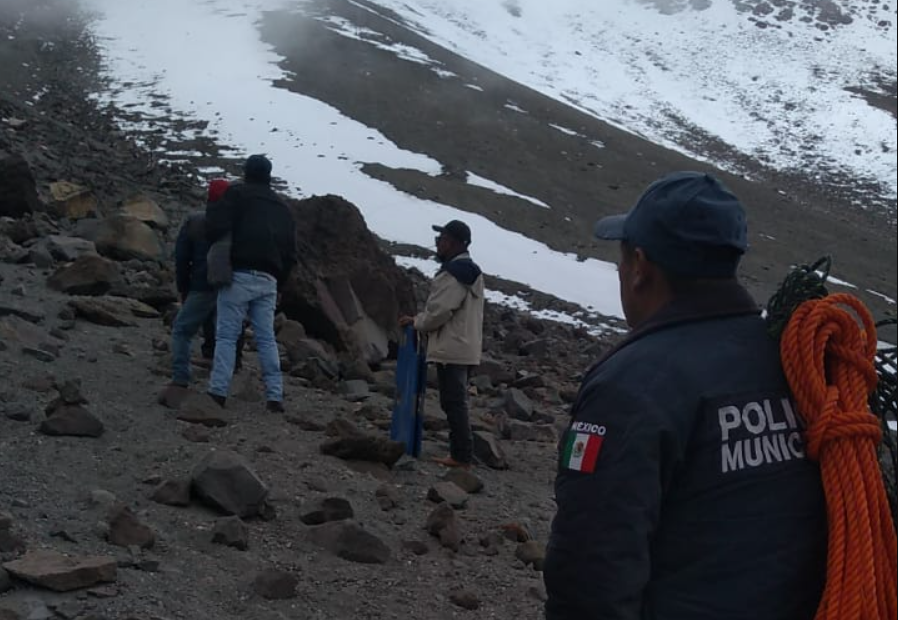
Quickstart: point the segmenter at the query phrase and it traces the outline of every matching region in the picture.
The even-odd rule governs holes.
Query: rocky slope
[[[424,460],[409,459],[387,437],[394,386],[390,344],[396,337],[394,317],[422,300],[427,282],[418,274],[397,269],[351,205],[333,195],[295,202],[304,257],[278,319],[288,410],[284,416],[263,413],[258,365],[251,351],[224,413],[202,398],[208,363],[195,359],[192,392],[163,391],[169,373],[168,326],[175,307],[170,256],[173,237],[185,212],[202,207],[203,190],[191,166],[163,164],[112,122],[123,111],[99,110],[87,95],[96,86],[98,59],[78,17],[53,0],[7,0],[0,10],[0,619],[152,619],[537,618],[544,595],[539,568],[551,518],[556,435],[582,371],[611,344],[576,329],[496,306],[486,309],[486,359],[470,386],[480,462],[472,475],[452,475]],[[446,424],[429,390],[424,455],[443,455],[447,449]],[[490,281],[491,288],[517,290],[515,284]]]

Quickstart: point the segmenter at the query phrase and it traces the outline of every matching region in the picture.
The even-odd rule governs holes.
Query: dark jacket
[[[824,498],[818,465],[806,459],[800,423],[782,371],[777,343],[768,336],[756,305],[745,290],[732,280],[674,302],[635,332],[587,373],[573,407],[571,425],[563,437],[555,488],[558,511],[552,527],[545,566],[547,620],[812,620],[821,595],[825,576],[827,528]]]
[[[228,234],[232,234],[231,262],[233,270],[255,270],[264,272],[276,278],[280,287],[296,262],[295,224],[288,207],[266,183],[231,184],[220,201],[208,204],[206,214],[206,233],[208,242],[213,243]]]
[[[192,291],[208,291],[212,289],[207,280],[207,256],[209,245],[206,240],[205,231],[205,213],[199,212],[189,215],[180,228],[175,247],[176,284],[178,292],[183,296]]]

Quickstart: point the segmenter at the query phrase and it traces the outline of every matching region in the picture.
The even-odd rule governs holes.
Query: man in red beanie
[[[177,288],[182,304],[172,327],[172,386],[188,387],[190,380],[190,362],[191,340],[202,325],[204,333],[203,354],[209,360],[214,353],[217,292],[207,281],[207,256],[209,245],[205,237],[205,212],[197,212],[189,215],[180,230],[176,242],[175,255]],[[221,199],[230,184],[226,179],[217,178],[210,181],[208,188],[208,204],[214,203]],[[237,349],[237,367],[239,367],[242,344],[242,334]]]

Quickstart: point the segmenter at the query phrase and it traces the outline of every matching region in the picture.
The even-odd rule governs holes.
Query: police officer
[[[798,419],[781,366],[777,343],[767,335],[758,306],[736,279],[737,266],[747,247],[745,211],[737,198],[714,177],[700,173],[680,171],[652,183],[628,214],[600,219],[595,228],[596,238],[620,241],[619,283],[621,300],[631,333],[587,372],[573,407],[570,426],[562,439],[555,489],[557,505],[545,565],[547,620],[601,619],[606,620],[809,620],[814,617],[824,583],[826,556],[826,508],[817,464],[805,459]]]

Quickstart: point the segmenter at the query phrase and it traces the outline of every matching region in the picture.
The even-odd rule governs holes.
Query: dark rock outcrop
[[[373,364],[387,357],[390,342],[398,340],[397,318],[402,314],[414,314],[415,300],[412,282],[406,274],[380,246],[356,207],[338,196],[328,195],[289,202],[296,222],[299,263],[284,291],[282,307],[287,316],[300,322],[311,336],[329,343],[339,351],[357,355]]]

